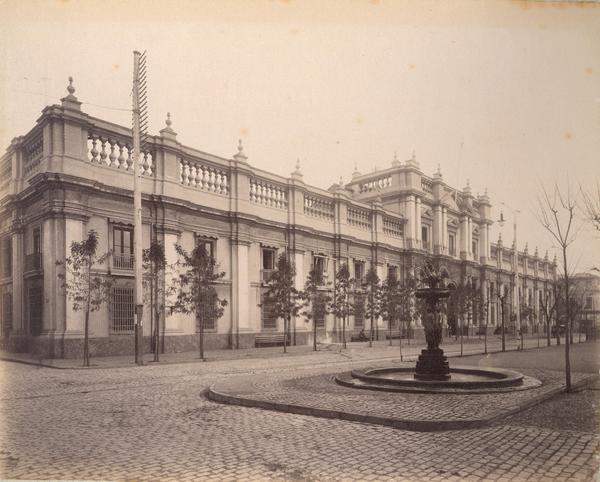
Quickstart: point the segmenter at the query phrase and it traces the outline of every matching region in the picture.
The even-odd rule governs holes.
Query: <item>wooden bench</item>
[[[389,332],[386,333],[386,340],[392,339],[396,339],[403,338],[406,336],[401,336],[400,332],[396,331],[395,333],[394,330],[391,334],[391,336]]]
[[[259,335],[255,336],[255,347],[264,346],[283,346],[285,338],[285,334],[269,334],[265,335]],[[289,347],[289,338],[287,341]]]

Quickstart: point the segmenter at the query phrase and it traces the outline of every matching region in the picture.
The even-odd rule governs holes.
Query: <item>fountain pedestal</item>
[[[422,349],[417,362],[414,377],[415,379],[424,380],[446,380],[450,379],[450,369],[448,361],[442,349],[438,348],[430,349]]]

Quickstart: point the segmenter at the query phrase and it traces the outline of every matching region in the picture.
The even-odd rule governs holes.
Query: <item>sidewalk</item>
[[[318,344],[318,352],[313,351],[312,345],[292,346],[287,347],[287,353],[283,354],[283,347],[275,347],[213,350],[205,351],[205,360],[201,361],[197,351],[160,354],[158,363],[153,361],[153,354],[149,353],[144,354],[144,367],[150,367],[159,365],[212,362],[249,359],[275,359],[283,357],[303,357],[307,359],[322,362],[339,361],[341,356],[347,361],[359,360],[400,359],[400,348],[397,340],[393,340],[394,345],[390,346],[388,341],[373,341],[373,347],[369,348],[368,342],[347,342],[347,348],[343,349],[341,344]],[[83,367],[81,359],[47,359],[34,357],[29,354],[7,352],[0,349],[0,360],[59,369],[98,369],[135,367],[133,355],[111,356],[90,358],[90,367]],[[403,361],[415,360],[425,346],[424,341],[412,340],[410,346],[406,340],[402,340]],[[463,355],[484,354],[484,339],[474,336],[463,339]],[[440,346],[449,357],[460,356],[460,341],[448,336]],[[487,345],[488,353],[501,352],[501,336],[488,336]],[[516,351],[520,346],[520,340],[514,337],[506,338],[506,351]],[[538,337],[524,337],[524,349],[538,348]],[[539,338],[539,347],[544,348],[547,343],[545,338]],[[578,337],[574,336],[574,343],[578,344]],[[552,345],[556,345],[556,340],[552,339]],[[563,337],[561,344],[565,343]],[[582,342],[586,342],[583,336]]]

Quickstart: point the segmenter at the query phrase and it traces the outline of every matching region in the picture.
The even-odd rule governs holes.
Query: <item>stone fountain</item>
[[[422,316],[427,347],[420,352],[415,368],[403,367],[380,367],[357,370],[343,373],[335,377],[336,383],[353,388],[397,392],[448,393],[486,393],[522,390],[539,386],[539,381],[527,377],[527,383],[523,383],[524,377],[521,373],[506,369],[473,367],[450,367],[443,350],[439,346],[442,340],[443,326],[447,309],[447,302],[454,284],[450,279],[446,267],[435,268],[429,260],[420,270],[420,279],[425,286],[416,290],[416,298],[423,301]]]
[[[446,285],[446,281],[449,277],[448,271],[443,267],[437,270],[428,260],[420,271],[421,279],[427,286],[416,290],[416,298],[424,301],[423,323],[427,348],[422,350],[417,361],[414,378],[421,380],[450,380],[450,367],[443,350],[439,348],[442,338],[442,330],[447,300],[450,295],[450,290]]]

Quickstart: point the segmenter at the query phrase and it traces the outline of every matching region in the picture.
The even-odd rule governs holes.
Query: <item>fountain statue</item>
[[[438,271],[428,259],[420,271],[420,278],[427,287],[416,289],[416,298],[424,301],[423,320],[427,348],[422,350],[417,362],[414,378],[422,380],[446,380],[450,378],[450,370],[447,358],[439,347],[442,340],[442,329],[447,299],[450,295],[450,291],[446,281],[449,277],[447,269],[442,266]]]

